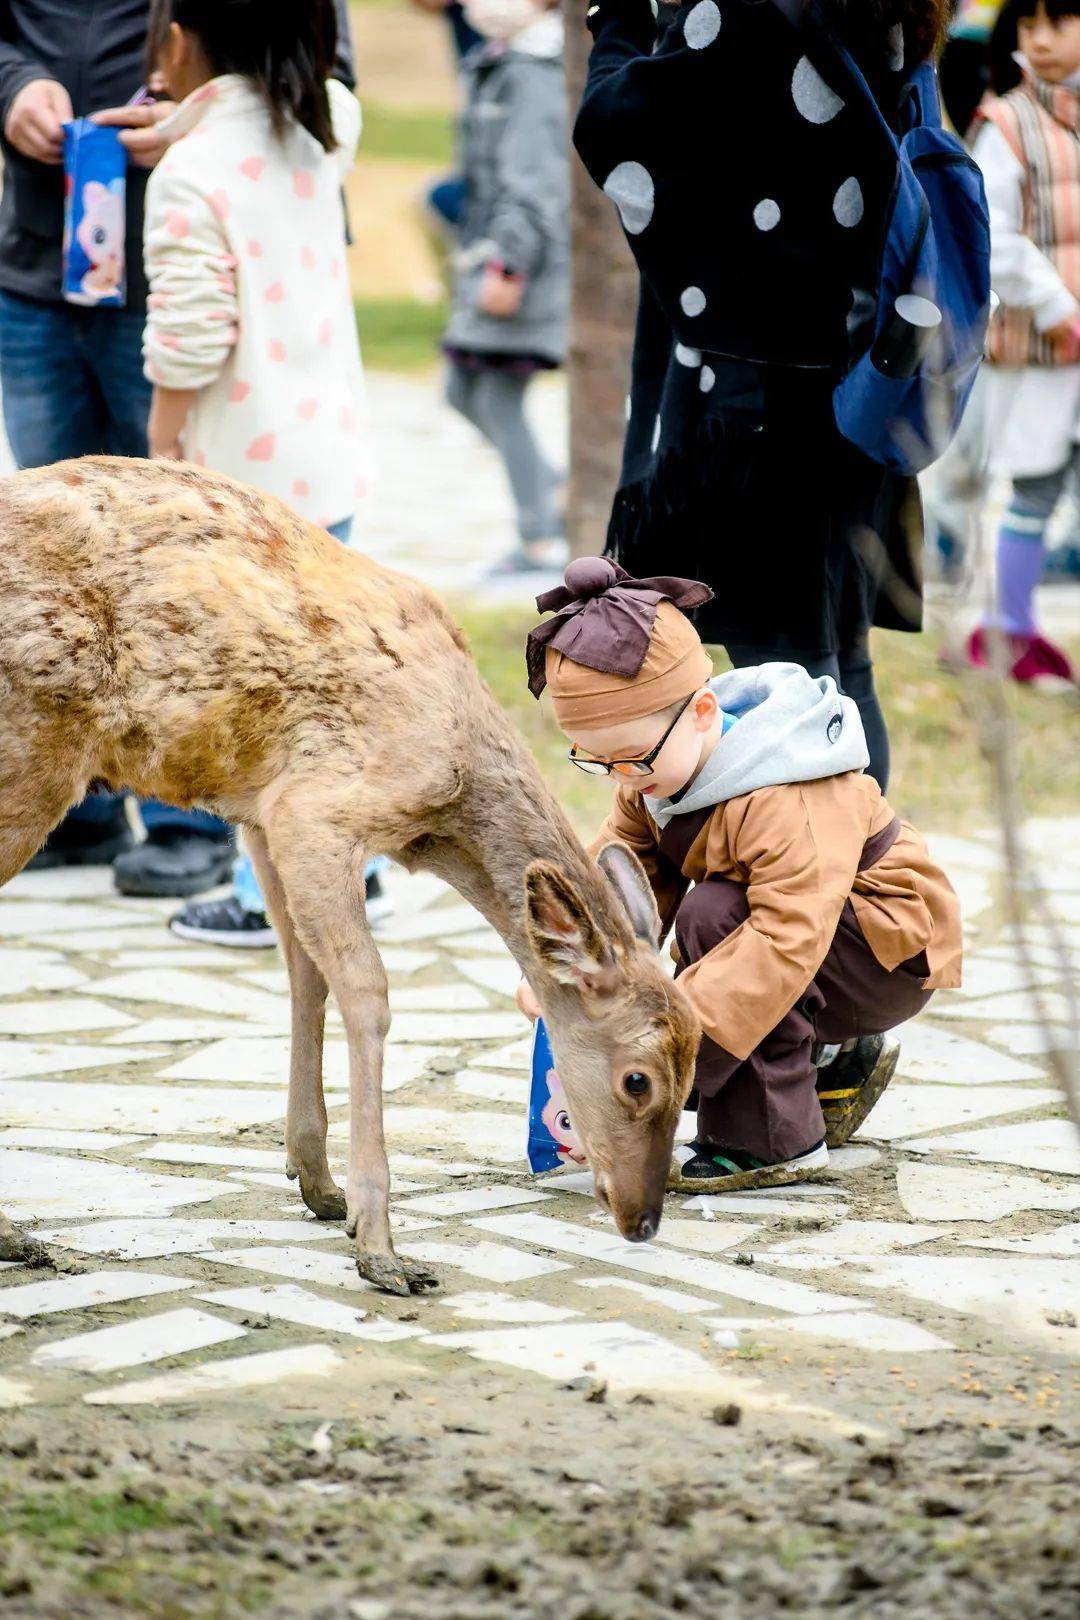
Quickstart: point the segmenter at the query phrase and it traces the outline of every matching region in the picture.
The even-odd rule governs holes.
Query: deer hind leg
[[[12,697],[0,681],[0,887],[17,874],[42,845],[69,807],[81,799],[89,773],[83,740],[65,736],[61,727],[44,727],[38,717]]]
[[[299,939],[288,908],[285,891],[261,829],[245,829],[245,840],[287,965],[291,995],[291,1032],[290,1069],[285,1138],[288,1176],[299,1179],[302,1201],[321,1220],[345,1220],[347,1200],[330,1173],[326,1151],[327,1121],[322,1074],[325,1011],[328,988],[325,978]]]
[[[386,975],[366,922],[363,906],[364,850],[331,825],[316,782],[313,789],[279,796],[265,825],[266,838],[298,937],[325,977],[340,1009],[348,1040],[350,1069],[350,1133],[345,1226],[355,1241],[359,1274],[385,1291],[404,1295],[436,1286],[436,1279],[425,1269],[400,1260],[394,1250],[389,1227],[389,1175],[382,1121],[383,1044],[390,1024]]]

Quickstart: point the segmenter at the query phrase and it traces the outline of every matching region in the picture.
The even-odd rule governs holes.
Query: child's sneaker
[[[720,1192],[771,1186],[798,1181],[827,1167],[828,1153],[826,1142],[822,1141],[805,1152],[789,1160],[769,1163],[740,1149],[723,1148],[712,1144],[694,1143],[676,1149],[668,1186],[698,1192]]]
[[[826,1126],[825,1142],[828,1147],[836,1148],[844,1145],[865,1120],[885,1090],[896,1069],[900,1051],[899,1041],[887,1033],[857,1039],[830,1064],[818,1072],[817,1090]]]
[[[1021,684],[1031,685],[1050,690],[1076,689],[1077,675],[1067,655],[1039,633],[1026,637],[1018,637],[1013,639],[1013,650],[1016,655],[1010,671],[1011,678]]]
[[[191,902],[170,919],[169,928],[181,938],[227,947],[254,948],[268,948],[276,945],[276,934],[265,913],[246,909],[234,895],[230,894],[222,899]]]

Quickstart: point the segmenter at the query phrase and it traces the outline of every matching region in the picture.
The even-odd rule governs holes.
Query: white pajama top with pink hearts
[[[275,135],[266,105],[247,79],[228,74],[214,79],[186,99],[166,127],[178,135],[150,177],[146,200],[145,255],[150,291],[144,343],[145,375],[161,387],[199,391],[183,434],[185,458],[241,479],[281,498],[319,525],[330,526],[356,513],[366,491],[368,441],[361,360],[348,279],[342,182],[354,159],[360,128],[360,104],[338,81],[329,85],[337,148],[329,154],[298,123]]]

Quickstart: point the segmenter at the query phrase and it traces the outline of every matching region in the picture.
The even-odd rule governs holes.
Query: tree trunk
[[[571,154],[572,288],[568,371],[569,383],[570,465],[567,522],[572,555],[598,554],[603,548],[612,500],[617,484],[625,425],[625,400],[629,388],[630,354],[638,293],[637,273],[613,206],[590,179],[576,154]],[[565,0],[567,84],[572,118],[580,101],[590,43],[582,0]]]

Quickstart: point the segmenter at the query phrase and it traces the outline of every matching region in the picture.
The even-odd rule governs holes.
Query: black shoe
[[[116,886],[120,893],[131,896],[184,897],[206,891],[229,879],[236,854],[233,838],[219,839],[177,828],[152,829],[145,841],[117,860],[113,867]]]
[[[365,877],[365,910],[368,923],[373,923],[392,914],[394,909],[393,901],[384,888],[378,872],[374,870]]]
[[[86,822],[68,817],[51,832],[41,850],[27,863],[26,870],[45,870],[68,866],[111,866],[115,860],[133,848],[136,841],[123,813],[105,823]]]
[[[784,1161],[769,1163],[745,1151],[695,1142],[688,1147],[676,1150],[669,1186],[692,1187],[699,1191],[729,1191],[792,1183],[827,1167],[828,1153],[825,1142],[821,1141],[804,1152]]]
[[[860,1038],[818,1074],[817,1090],[826,1126],[825,1144],[834,1148],[844,1145],[865,1120],[885,1090],[896,1069],[900,1051],[899,1042],[887,1033]]]
[[[191,902],[170,919],[169,926],[172,932],[185,939],[227,947],[254,948],[270,948],[276,944],[276,934],[265,913],[246,909],[235,896],[231,894],[223,899]]]

